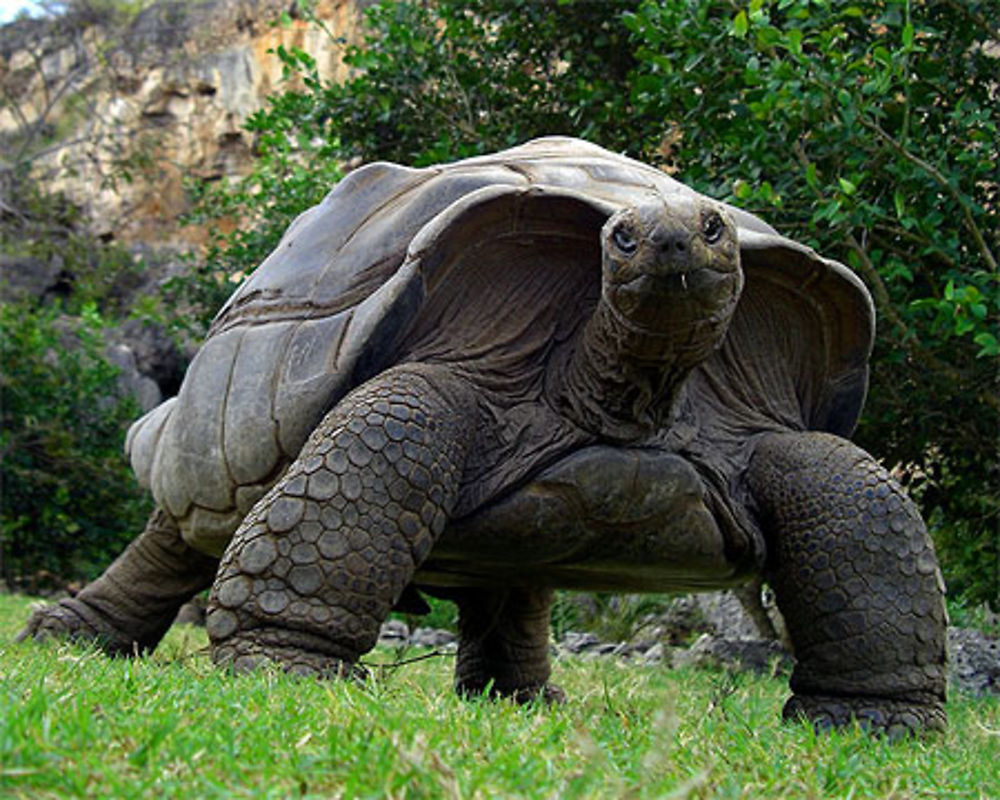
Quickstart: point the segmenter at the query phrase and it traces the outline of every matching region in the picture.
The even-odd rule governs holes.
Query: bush
[[[869,286],[880,316],[870,395],[857,440],[904,472],[928,516],[951,587],[971,599],[1000,605],[1000,510],[997,436],[1000,407],[1000,288],[996,260],[1000,245],[997,209],[1000,198],[1000,110],[995,97],[998,70],[995,2],[938,3],[880,0],[819,4],[805,0],[755,1],[748,4],[646,2],[627,20],[643,65],[630,80],[640,114],[664,120],[674,132],[670,154],[691,186],[775,220],[783,232],[851,265]]]
[[[56,582],[93,577],[140,530],[151,504],[138,487],[121,451],[126,427],[140,413],[136,402],[117,387],[118,369],[106,360],[104,330],[109,321],[117,321],[126,314],[130,293],[140,284],[141,268],[124,250],[98,241],[83,231],[80,211],[60,195],[45,193],[23,168],[0,173],[6,206],[0,216],[0,237],[3,256],[60,266],[55,289],[42,298],[13,299],[0,304],[0,455],[3,471],[0,486],[0,574],[9,587],[46,573]]]
[[[0,336],[4,366],[0,378],[0,451],[3,455],[3,482],[0,491],[0,550],[3,577],[9,586],[44,571],[63,579],[89,579],[138,532],[151,508],[121,454],[125,427],[139,412],[134,399],[120,396],[116,383],[117,369],[104,360],[103,320],[92,305],[75,318],[62,315],[58,307],[38,308],[24,302],[0,306]]]

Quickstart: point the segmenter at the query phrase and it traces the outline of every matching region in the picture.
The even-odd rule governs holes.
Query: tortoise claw
[[[823,732],[857,723],[862,729],[877,735],[883,735],[892,741],[927,732],[945,730],[947,723],[946,713],[942,703],[860,696],[848,697],[795,694],[787,701],[782,712],[783,718],[788,721],[803,720],[811,722],[817,731]]]
[[[253,630],[230,637],[221,644],[215,644],[212,649],[212,659],[215,664],[230,667],[236,674],[246,674],[256,670],[269,663],[273,664],[290,674],[328,679],[348,679],[362,681],[368,677],[367,670],[350,659],[317,650],[308,649],[279,640],[289,638],[280,630],[269,632],[258,630]]]
[[[17,635],[14,641],[21,642],[29,640],[40,641],[58,639],[89,643],[96,643],[108,654],[129,654],[132,649],[114,630],[96,620],[94,612],[73,598],[66,598],[57,603],[38,608],[33,611],[24,628]]]

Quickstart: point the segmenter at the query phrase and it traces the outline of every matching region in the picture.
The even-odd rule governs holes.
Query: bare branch
[[[962,195],[935,166],[922,159],[905,148],[876,123],[867,120],[863,117],[858,117],[862,125],[873,132],[897,153],[929,174],[954,201],[961,207],[966,227],[972,235],[983,258],[992,273],[997,271],[997,260],[990,250],[985,238],[973,218],[967,201]]]

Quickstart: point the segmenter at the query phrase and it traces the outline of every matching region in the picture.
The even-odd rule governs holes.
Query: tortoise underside
[[[755,555],[751,550],[736,555],[709,509],[706,487],[691,464],[681,457],[658,448],[620,448],[595,444],[574,452],[539,473],[531,481],[468,516],[451,521],[413,581],[419,586],[540,586],[601,591],[693,591],[724,587],[745,581],[754,569]]]

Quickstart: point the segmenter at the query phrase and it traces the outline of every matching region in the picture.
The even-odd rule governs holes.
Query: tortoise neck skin
[[[668,200],[658,196],[653,201],[619,211],[608,220],[601,233],[603,255],[601,299],[567,355],[558,386],[550,382],[549,396],[557,410],[576,424],[600,438],[616,442],[637,442],[668,423],[686,376],[721,344],[735,309],[743,283],[735,225],[721,206],[700,198],[674,197]]]

